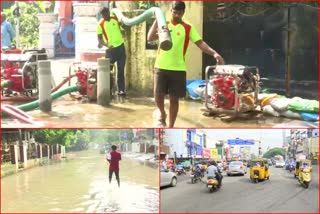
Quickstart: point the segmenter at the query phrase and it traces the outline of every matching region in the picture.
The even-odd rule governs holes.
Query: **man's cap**
[[[174,1],[172,5],[172,9],[177,10],[185,10],[186,6],[184,2],[182,1]]]

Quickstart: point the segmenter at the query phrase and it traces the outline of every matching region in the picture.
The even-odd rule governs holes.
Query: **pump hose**
[[[136,25],[152,17],[154,13],[158,24],[158,31],[160,46],[161,49],[166,51],[171,49],[172,47],[172,42],[170,33],[168,29],[166,19],[162,11],[159,7],[151,7],[151,8],[145,11],[141,14],[137,16],[132,18],[128,18],[123,15],[121,11],[117,8],[113,8],[110,12],[115,14],[119,21],[125,25],[130,26]]]
[[[55,92],[51,94],[51,96],[52,100],[56,99],[64,95],[73,92],[78,91],[82,88],[79,86],[71,86],[66,88]],[[32,110],[38,107],[39,107],[39,100],[37,100],[35,101],[21,105],[17,106],[17,108],[21,110],[26,111]]]

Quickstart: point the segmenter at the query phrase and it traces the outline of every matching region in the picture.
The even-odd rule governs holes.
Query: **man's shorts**
[[[155,71],[154,82],[154,94],[157,95],[164,95],[168,94],[175,97],[181,98],[186,96],[186,72],[184,71],[172,71],[161,69],[155,68],[154,71]]]

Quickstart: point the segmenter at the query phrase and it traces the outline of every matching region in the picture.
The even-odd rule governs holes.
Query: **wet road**
[[[3,178],[1,182],[1,212],[29,212],[33,213],[38,212],[97,212],[101,213],[106,212],[140,212],[144,213],[159,212],[158,170],[139,163],[138,161],[130,159],[124,157],[120,164],[120,172],[121,186],[119,189],[114,176],[111,184],[109,184],[107,176],[108,172],[108,164],[104,160],[104,156],[95,151],[77,153],[76,157],[63,162],[34,168]]]
[[[109,107],[102,107],[96,104],[83,103],[68,94],[52,102],[52,110],[49,114],[40,112],[39,110],[30,111],[29,114],[37,120],[46,122],[38,126],[56,127],[60,128],[65,127],[79,128],[92,127],[156,127],[156,119],[158,115],[156,111],[154,99],[151,97],[136,97],[128,96],[127,100],[123,103],[114,100]],[[230,121],[225,121],[220,118],[211,116],[209,117],[204,116],[202,111],[203,103],[186,99],[180,102],[179,111],[175,126],[177,128],[186,128],[195,127],[199,128],[230,127],[294,127],[305,127],[311,124],[303,121],[284,118],[278,118],[270,116],[260,115],[251,115],[244,119],[242,118]],[[63,78],[68,76],[68,68],[73,59],[52,60],[52,67],[55,83],[58,84],[62,82]],[[3,126],[8,128],[13,127],[23,127],[10,120],[8,121],[2,121]],[[169,101],[165,100],[165,107],[168,115]],[[70,84],[75,86],[75,77]],[[67,87],[65,84],[62,88]],[[76,95],[79,93],[72,93]]]
[[[263,181],[256,184],[250,182],[249,176],[249,172],[244,176],[233,176],[229,177],[224,174],[223,185],[219,191],[214,193],[209,193],[204,182],[206,178],[202,178],[203,182],[198,182],[192,185],[188,176],[178,176],[178,183],[176,187],[170,187],[162,188],[160,193],[161,197],[161,212],[246,212],[298,212],[302,213],[311,212],[315,213],[318,212],[318,170],[315,165],[312,177],[312,183],[308,189],[303,188],[289,171],[283,169],[271,167],[270,181]]]
[[[148,97],[132,98],[129,97],[124,103],[114,102],[108,107],[103,107],[96,104],[82,103],[76,100],[72,100],[69,94],[53,102],[52,108],[52,112],[48,113],[44,113],[38,110],[34,110],[28,112],[32,117],[38,121],[44,121],[44,126],[63,128],[70,128],[101,127],[126,127],[130,128],[139,127],[152,127],[157,128],[156,124],[157,112],[154,103],[153,98]],[[175,128],[197,127],[198,128],[233,127],[272,127],[277,126],[278,128],[283,127],[310,127],[310,123],[302,121],[285,118],[278,118],[269,116],[261,115],[257,117],[252,115],[248,118],[244,119],[239,118],[230,122],[225,121],[217,117],[211,117],[204,116],[200,109],[203,107],[203,103],[185,100],[180,102],[180,107],[178,116],[176,121]],[[169,101],[167,99],[165,104],[167,115],[169,107]],[[6,121],[9,128],[11,122]],[[14,123],[13,127],[18,126]]]

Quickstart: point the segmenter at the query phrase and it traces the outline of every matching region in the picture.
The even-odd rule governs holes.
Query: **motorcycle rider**
[[[293,170],[295,169],[295,164],[294,160],[291,160],[289,165],[289,169],[291,173],[292,171]]]
[[[211,161],[210,164],[206,170],[207,174],[207,179],[214,178],[216,178],[218,181],[218,185],[219,189],[221,186],[221,182],[222,178],[221,177],[215,161]]]
[[[201,174],[202,174],[201,169],[198,165],[196,165],[193,171],[195,176],[198,177],[202,177]]]

